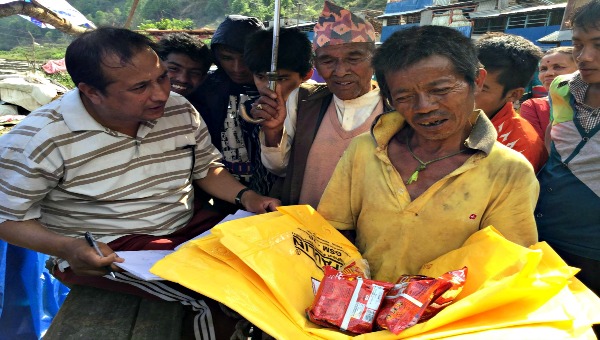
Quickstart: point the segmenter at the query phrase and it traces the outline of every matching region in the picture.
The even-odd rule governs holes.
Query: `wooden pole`
[[[139,2],[139,0],[134,0],[131,7],[128,17],[124,26],[124,28],[129,28],[131,24],[132,20],[138,4]]]

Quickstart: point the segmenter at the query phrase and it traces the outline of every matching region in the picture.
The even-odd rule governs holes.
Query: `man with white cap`
[[[368,131],[375,117],[383,112],[383,103],[379,94],[379,87],[372,80],[373,71],[371,59],[375,49],[375,33],[372,25],[349,11],[326,0],[324,8],[314,29],[313,48],[315,52],[315,67],[327,84],[302,84],[295,99],[291,95],[285,103],[275,92],[263,88],[259,89],[263,95],[256,101],[251,111],[254,117],[263,118],[261,140],[262,160],[266,168],[280,177],[270,196],[281,198],[283,204],[311,204],[315,209],[338,161],[353,137]]]

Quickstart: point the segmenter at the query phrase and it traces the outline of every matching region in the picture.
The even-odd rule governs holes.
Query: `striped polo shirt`
[[[96,122],[87,112],[80,98],[79,91],[75,89],[49,104],[33,112],[7,134],[0,138],[0,223],[9,220],[19,221],[37,219],[48,229],[63,235],[76,237],[87,231],[97,234],[104,243],[127,234],[165,235],[185,225],[192,215],[193,195],[192,180],[204,178],[210,167],[223,166],[218,162],[221,155],[211,142],[207,127],[191,104],[180,95],[172,93],[166,105],[164,116],[158,120],[141,123],[135,138],[109,129]]]

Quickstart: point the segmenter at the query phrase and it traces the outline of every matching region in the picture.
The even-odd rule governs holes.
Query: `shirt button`
[[[547,192],[551,192],[554,190],[552,188],[548,187],[547,190]]]
[[[390,172],[392,171],[392,166],[387,165],[389,166],[387,166],[387,171]]]
[[[589,141],[589,137],[584,137],[583,136],[582,141],[585,142]]]
[[[542,213],[538,213],[534,216],[539,218],[543,217],[543,214]]]

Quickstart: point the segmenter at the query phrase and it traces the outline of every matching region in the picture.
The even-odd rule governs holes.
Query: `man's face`
[[[280,69],[277,71],[278,75],[278,79],[276,82],[276,86],[280,88],[284,101],[286,101],[292,91],[300,86],[301,83],[305,81],[307,77],[303,77],[297,72],[292,71],[284,69]],[[257,88],[268,87],[269,79],[265,73],[255,73],[254,76],[254,82]]]
[[[342,100],[347,100],[354,99],[368,93],[371,89],[371,80],[373,73],[373,69],[371,65],[372,52],[369,48],[369,43],[347,43],[347,44],[323,46],[316,49],[315,65],[318,71],[325,81],[330,91]]]
[[[99,91],[84,84],[79,87],[91,103],[91,107],[86,107],[92,116],[101,124],[114,130],[122,132],[126,131],[137,131],[140,122],[156,120],[164,115],[164,109],[170,93],[170,84],[166,69],[162,62],[152,49],[148,48],[136,53],[129,63],[122,65],[116,55],[109,55],[103,58],[102,70],[109,82],[104,92]]]
[[[243,59],[243,54],[232,50],[222,46],[216,46],[215,55],[220,65],[228,76],[234,83],[242,85],[248,85],[253,83],[253,74],[247,67]]]
[[[469,85],[462,75],[458,74],[450,60],[446,57],[434,55],[424,59],[404,69],[386,73],[385,78],[390,91],[391,103],[395,109],[404,116],[407,122],[413,129],[417,135],[428,140],[436,140],[446,143],[461,143],[470,130],[471,126],[468,120],[474,108],[475,93],[480,90],[486,72],[482,70],[476,80],[475,88]]]
[[[585,29],[576,27],[573,30],[573,54],[582,78],[587,84],[600,84],[600,29],[594,28]]]
[[[164,61],[165,65],[166,65],[171,84],[171,90],[186,97],[196,90],[205,78],[206,74],[203,70],[204,66],[201,62],[192,60],[189,56],[183,53],[169,53]]]
[[[507,94],[503,95],[504,87],[503,85],[499,84],[497,79],[500,71],[493,71],[488,73],[487,74],[482,91],[478,93],[475,99],[475,107],[484,111],[487,116],[491,118],[510,100],[510,90]]]

